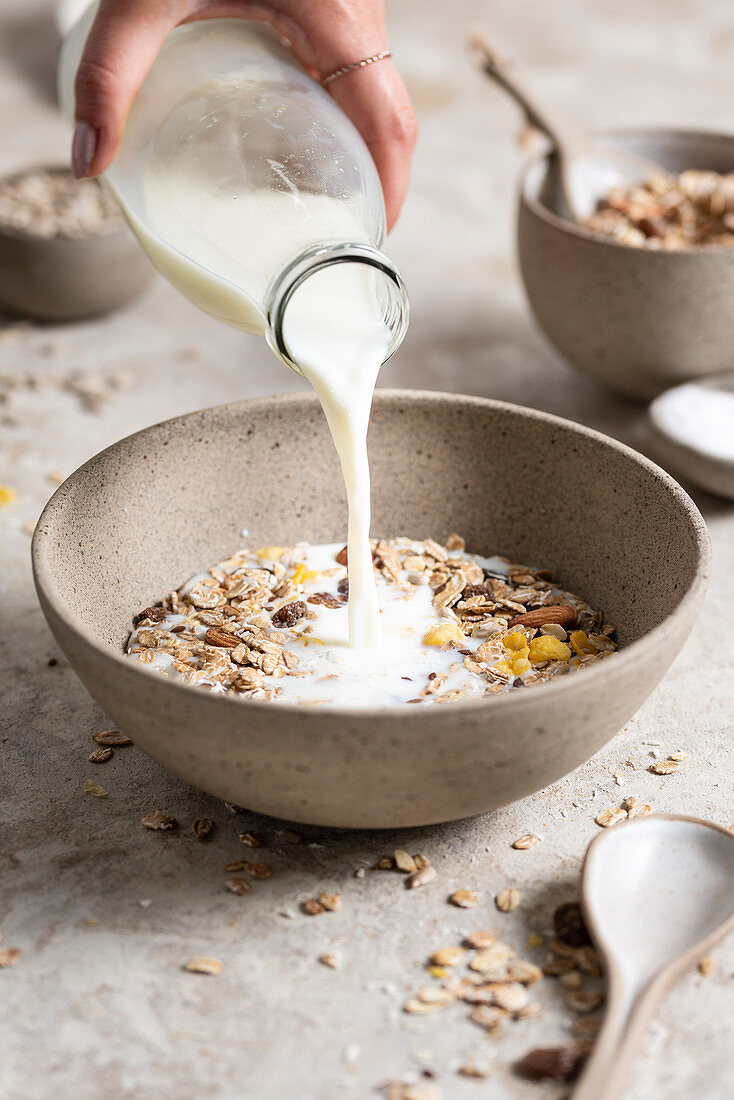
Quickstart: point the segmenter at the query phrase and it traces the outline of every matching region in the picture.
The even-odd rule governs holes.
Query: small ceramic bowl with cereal
[[[561,199],[555,192],[547,152],[537,157],[526,167],[519,192],[518,246],[521,271],[528,299],[539,325],[555,347],[575,367],[622,394],[645,400],[682,381],[732,370],[734,362],[734,178],[734,135],[658,129],[646,131],[630,130],[599,134],[599,142],[642,155],[662,167],[667,176],[646,186],[596,196],[599,207],[587,226],[561,216]]]
[[[44,167],[35,168],[0,179],[0,310],[42,322],[66,322],[84,319],[120,308],[140,293],[150,280],[154,270],[124,220],[116,204],[96,180],[74,180],[66,167]]]
[[[703,521],[687,494],[663,471],[619,442],[550,415],[493,401],[455,395],[377,390],[369,434],[373,511],[373,560],[380,602],[382,639],[374,649],[350,650],[338,637],[348,615],[349,563],[342,551],[347,513],[336,455],[316,396],[284,396],[212,408],[149,428],[112,446],[81,467],[56,491],[37,524],[33,544],[35,579],[44,614],[71,665],[114,722],[144,750],[190,783],[241,806],[296,821],[347,827],[394,827],[426,824],[475,815],[540,789],[582,763],[618,732],[656,686],[688,635],[706,589],[710,545]]]

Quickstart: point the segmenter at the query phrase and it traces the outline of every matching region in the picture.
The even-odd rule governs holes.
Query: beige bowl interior
[[[346,524],[345,498],[335,454],[318,402],[311,396],[264,399],[211,409],[152,427],[107,449],[75,473],[52,497],[37,526],[33,552],[39,596],[53,631],[89,690],[143,748],[193,784],[251,808],[302,821],[355,826],[408,825],[468,816],[538,789],[587,759],[630,717],[661,677],[691,626],[705,588],[709,544],[702,519],[682,489],[658,468],[618,443],[554,417],[480,399],[431,394],[377,392],[369,440],[373,480],[373,534],[444,538],[457,529],[474,551],[503,553],[516,560],[550,568],[565,586],[584,595],[618,626],[623,652],[583,673],[476,704],[359,712],[271,706],[215,696],[162,679],[121,655],[133,614],[241,545],[245,527],[250,545],[343,540]]]

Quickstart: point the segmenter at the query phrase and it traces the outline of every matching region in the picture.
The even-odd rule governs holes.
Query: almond
[[[226,631],[219,627],[211,627],[206,631],[205,640],[206,644],[226,648],[233,649],[237,647],[241,644],[241,639],[235,635]]]
[[[577,612],[573,607],[556,605],[537,608],[515,617],[507,624],[510,629],[517,626],[538,627],[551,623],[556,623],[564,626],[574,624],[577,620]]]

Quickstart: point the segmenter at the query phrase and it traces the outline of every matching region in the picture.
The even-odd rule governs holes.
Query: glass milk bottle
[[[369,289],[388,334],[384,359],[400,345],[408,325],[408,299],[399,271],[381,249],[386,229],[382,189],[370,153],[358,132],[325,90],[308,76],[267,27],[240,19],[214,19],[180,26],[170,33],[131,108],[120,150],[104,177],[138,238],[160,272],[203,311],[243,331],[264,335],[273,351],[291,368],[300,369],[286,338],[286,313],[296,290],[317,273],[342,264]],[[59,87],[62,110],[72,119],[74,76],[96,8],[92,8],[75,24],[65,40],[60,61]],[[322,286],[335,288],[338,273],[335,269]]]

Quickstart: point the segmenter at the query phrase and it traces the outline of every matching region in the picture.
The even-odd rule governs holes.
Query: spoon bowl
[[[587,924],[594,943],[603,958],[609,986],[607,1014],[597,1043],[574,1094],[574,1100],[612,1100],[624,1084],[624,1076],[650,1016],[672,984],[734,926],[734,832],[692,817],[657,815],[619,825],[597,837],[588,850],[583,870],[582,901]]]

